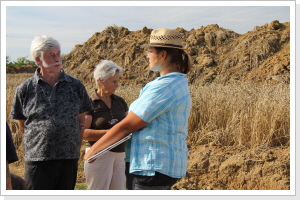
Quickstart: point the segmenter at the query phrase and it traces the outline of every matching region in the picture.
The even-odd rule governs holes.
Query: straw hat
[[[172,48],[183,49],[182,42],[183,42],[182,35],[181,33],[173,29],[163,28],[159,28],[161,29],[156,29],[151,32],[150,39],[150,43],[146,45],[143,45],[144,48],[155,47],[163,47]]]

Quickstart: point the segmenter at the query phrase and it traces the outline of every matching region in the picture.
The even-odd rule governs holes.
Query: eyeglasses
[[[118,123],[118,119],[113,119],[109,121],[108,122],[108,123],[105,128],[108,129],[112,128],[114,125]]]

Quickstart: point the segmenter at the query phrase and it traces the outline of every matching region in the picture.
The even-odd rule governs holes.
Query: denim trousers
[[[171,187],[177,182],[178,178],[173,178],[171,177],[158,172],[155,172],[155,176],[148,176],[132,175],[134,176],[132,185],[132,189],[135,190],[171,190]]]
[[[133,188],[133,183],[134,175],[130,173],[129,172],[130,164],[131,163],[126,161],[125,176],[126,174],[126,189],[128,190],[132,190]]]

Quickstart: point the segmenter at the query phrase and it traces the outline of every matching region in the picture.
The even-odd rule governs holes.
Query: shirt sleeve
[[[131,106],[131,111],[133,112],[138,116],[144,121],[148,123],[149,123],[154,119],[163,113],[164,113],[174,105],[175,101],[175,99],[172,91],[169,87],[160,85],[159,85],[152,87],[145,90],[133,104],[132,108]]]
[[[23,106],[22,101],[23,103],[23,97],[22,99],[24,88],[27,88],[23,86],[25,85],[21,85],[16,88],[16,90],[13,101],[11,107],[10,118],[18,120],[26,120],[26,118],[23,113]]]
[[[90,115],[94,114],[93,113],[92,110],[93,112],[93,108],[85,114]],[[93,103],[91,99],[92,98],[89,98],[92,103],[93,106]]]
[[[81,100],[81,104],[80,113],[88,112],[92,110],[93,108],[92,102],[86,90],[86,89],[82,83],[80,84],[81,90],[81,95],[82,93]]]

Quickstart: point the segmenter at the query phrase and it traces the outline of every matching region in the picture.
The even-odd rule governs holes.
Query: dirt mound
[[[262,26],[256,26],[253,30],[241,35],[227,29],[222,28],[215,24],[187,31],[182,28],[176,28],[184,35],[184,46],[191,58],[192,64],[192,70],[189,74],[190,83],[205,85],[213,82],[221,84],[241,84],[250,82],[256,84],[266,84],[289,83],[290,75],[290,22],[280,23],[277,19]],[[93,87],[93,80],[92,76],[95,65],[99,63],[102,59],[112,60],[124,68],[125,72],[124,76],[122,80],[122,84],[144,84],[158,76],[158,73],[149,71],[145,51],[141,46],[149,41],[149,37],[152,29],[145,27],[141,30],[135,31],[130,31],[124,27],[110,26],[101,32],[97,32],[83,44],[75,45],[74,49],[68,54],[63,56],[63,68],[70,74],[82,80],[87,87]],[[17,68],[7,66],[7,73],[31,72],[35,70],[36,66],[24,66]]]
[[[184,36],[185,41],[184,46],[191,58],[193,69],[189,76],[190,82],[205,85],[213,82],[223,84],[241,84],[247,82],[251,82],[257,84],[276,84],[280,82],[289,83],[290,59],[290,29],[289,22],[281,23],[277,20],[259,27],[255,27],[253,30],[241,35],[229,30],[222,28],[215,24],[187,31],[182,28],[177,28]],[[102,59],[112,60],[121,66],[125,69],[125,74],[123,78],[123,84],[145,84],[159,75],[148,70],[148,64],[145,55],[145,50],[141,46],[149,41],[149,37],[152,29],[145,27],[141,30],[135,31],[130,31],[126,28],[122,27],[110,26],[101,32],[97,32],[83,44],[77,46],[68,54],[63,57],[64,68],[69,73],[82,80],[88,85],[92,83],[92,75],[95,65],[99,63]]]
[[[211,143],[211,144],[190,147],[189,154],[189,163],[187,176],[183,178],[173,186],[173,189],[188,190],[271,190],[289,190],[290,184],[290,164],[289,166],[290,155],[288,147],[284,148],[280,147],[269,149],[271,148],[258,147],[250,150],[244,147],[231,147],[217,146]]]

